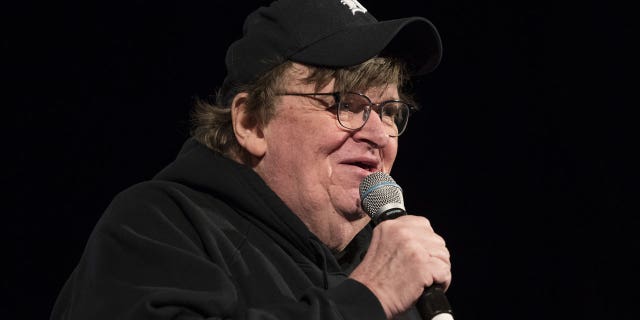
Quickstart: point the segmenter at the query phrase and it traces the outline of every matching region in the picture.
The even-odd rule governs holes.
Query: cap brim
[[[330,67],[346,67],[359,64],[377,55],[397,57],[405,61],[411,73],[417,75],[425,74],[434,70],[440,62],[442,57],[442,43],[438,32],[430,21],[421,17],[411,17],[409,18],[383,21],[371,24],[351,26],[317,41],[296,52],[289,57],[290,60],[306,64]]]

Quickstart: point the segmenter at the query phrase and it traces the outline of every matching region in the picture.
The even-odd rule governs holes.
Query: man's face
[[[339,126],[335,113],[327,109],[327,105],[311,97],[282,95],[276,101],[276,114],[263,130],[266,152],[254,169],[279,196],[324,243],[337,250],[341,250],[369,220],[360,205],[359,184],[364,177],[376,171],[389,172],[396,157],[398,145],[397,137],[390,137],[385,132],[378,114],[373,111],[363,128],[354,132]],[[308,69],[297,64],[288,76],[284,91],[291,93],[309,93],[315,91],[313,84],[305,84],[299,81],[307,75]],[[387,86],[370,88],[364,92],[374,103],[398,98],[398,90],[394,83]],[[333,82],[317,92],[333,92]]]

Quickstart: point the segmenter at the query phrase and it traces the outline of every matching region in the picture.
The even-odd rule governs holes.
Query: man
[[[443,239],[432,230],[426,218],[408,215],[384,222],[374,228],[360,204],[359,184],[369,173],[390,171],[396,157],[398,142],[413,107],[403,89],[409,71],[420,74],[431,71],[441,59],[440,40],[436,30],[424,17],[377,22],[358,1],[322,0],[281,0],[250,14],[245,23],[244,36],[229,47],[226,60],[228,73],[215,106],[202,101],[194,114],[195,128],[176,160],[153,179],[125,190],[114,199],[90,237],[84,255],[58,298],[50,319],[364,319],[417,318],[413,305],[426,287],[437,283],[447,288],[451,280],[449,254]],[[414,41],[397,41],[400,36]]]

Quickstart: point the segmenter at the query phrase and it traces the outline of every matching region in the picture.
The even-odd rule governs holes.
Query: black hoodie
[[[135,185],[116,196],[92,232],[80,261],[60,293],[53,310],[50,320],[152,319],[386,319],[384,311],[373,293],[361,283],[346,277],[359,262],[369,242],[372,230],[370,226],[362,230],[339,257],[334,256],[329,250],[276,195],[253,170],[226,158],[190,139],[185,144],[177,159],[150,181]]]

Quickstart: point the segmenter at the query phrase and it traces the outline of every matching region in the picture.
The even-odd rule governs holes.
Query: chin
[[[359,204],[355,210],[348,211],[344,211],[343,213],[343,217],[348,221],[352,222],[364,219],[364,218],[369,219],[368,215],[361,209]]]

